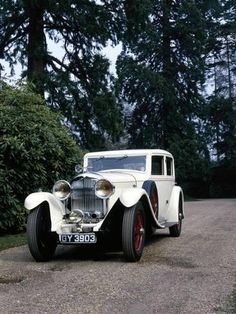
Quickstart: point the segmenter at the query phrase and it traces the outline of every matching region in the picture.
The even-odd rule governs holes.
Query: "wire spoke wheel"
[[[145,242],[145,214],[142,203],[140,201],[133,207],[125,210],[123,219],[122,228],[122,246],[125,258],[131,262],[135,262],[140,259],[142,255]]]

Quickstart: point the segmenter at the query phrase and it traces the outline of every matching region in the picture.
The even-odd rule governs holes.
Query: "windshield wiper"
[[[126,156],[125,154],[124,156],[117,159],[116,162],[124,159],[128,158],[127,154]]]
[[[100,156],[99,158],[92,160],[92,162],[96,162],[100,160],[106,158],[104,156]]]

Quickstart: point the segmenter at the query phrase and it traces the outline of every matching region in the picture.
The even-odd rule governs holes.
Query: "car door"
[[[160,223],[165,222],[166,218],[166,214],[169,203],[170,196],[173,188],[174,176],[174,169],[173,158],[163,155],[152,155],[151,168],[151,180],[155,181],[157,187],[158,193],[158,203],[159,209],[158,219]]]

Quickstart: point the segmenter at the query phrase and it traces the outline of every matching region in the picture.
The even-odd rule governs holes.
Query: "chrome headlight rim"
[[[95,185],[95,195],[99,198],[104,199],[108,199],[114,192],[115,187],[112,184],[109,180],[105,179],[101,179],[97,181]]]
[[[81,210],[77,209],[73,209],[69,215],[69,220],[73,223],[79,224],[79,223],[83,221],[84,216],[84,212]]]
[[[72,188],[69,182],[65,180],[59,180],[54,184],[53,189],[53,195],[58,199],[62,201],[63,201],[69,198],[71,194]]]

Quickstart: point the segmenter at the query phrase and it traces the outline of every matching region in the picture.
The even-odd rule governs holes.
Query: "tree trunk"
[[[226,36],[226,48],[227,64],[228,80],[228,87],[229,99],[232,100],[232,80],[231,75],[230,60],[230,56],[229,45],[228,36]]]
[[[29,81],[33,83],[37,92],[43,96],[44,96],[44,81],[45,77],[46,53],[46,41],[44,31],[44,21],[43,23],[44,8],[42,2],[44,1],[32,1],[29,7],[29,13],[28,11],[29,19],[29,26],[28,49],[28,71],[27,75]]]
[[[171,10],[172,0],[163,0],[162,3],[163,12],[162,23],[162,28],[163,34],[162,41],[163,75],[164,80],[169,86],[173,78],[172,77],[171,51],[170,22],[170,16]],[[164,149],[168,149],[169,145],[170,122],[171,108],[171,100],[172,96],[171,94],[173,91],[166,88],[164,92],[162,104],[162,132],[161,145]]]

